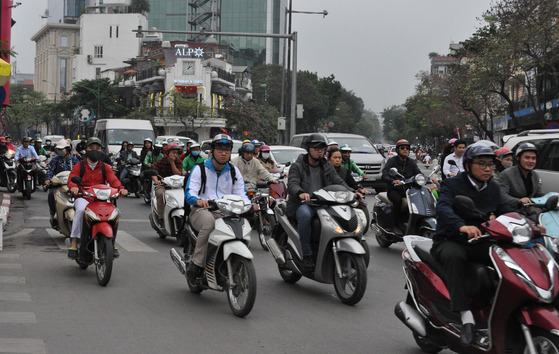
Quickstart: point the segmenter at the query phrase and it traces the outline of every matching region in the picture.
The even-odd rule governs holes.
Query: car
[[[538,149],[537,161],[535,170],[538,174],[542,182],[542,189],[544,193],[553,192],[559,192],[559,129],[547,129],[543,130],[531,130],[522,132],[518,134],[503,137],[504,147],[508,148],[515,152],[519,145],[526,142],[533,143]]]
[[[362,135],[339,133],[318,133],[323,135],[329,141],[336,141],[339,146],[346,144],[352,148],[351,158],[363,172],[365,172],[368,178],[363,180],[361,184],[374,188],[377,192],[382,192],[386,190],[386,184],[381,180],[382,172],[385,162],[385,158],[376,148],[371,141]],[[297,134],[292,137],[289,146],[304,147],[305,140],[311,133],[305,134]]]
[[[271,155],[279,169],[287,172],[289,166],[296,161],[301,154],[305,154],[306,150],[301,148],[289,146],[277,145],[270,145]]]
[[[190,138],[183,136],[157,136],[155,140],[155,142],[160,142],[160,143],[165,141],[168,143],[170,143],[176,140],[179,140],[186,146],[188,142],[190,142],[195,143],[196,141]]]
[[[46,145],[46,140],[50,140],[52,144],[52,145],[56,145],[60,140],[64,140],[66,138],[62,135],[47,135],[43,137],[42,136],[43,144],[44,145]]]

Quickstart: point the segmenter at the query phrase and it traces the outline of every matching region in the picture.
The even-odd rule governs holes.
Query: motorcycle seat
[[[387,195],[387,192],[382,192],[377,194],[378,198],[383,202],[391,206],[392,208],[393,204],[390,200]],[[408,209],[408,207],[407,198],[402,198],[402,211],[407,211]]]
[[[464,278],[466,292],[469,297],[484,298],[490,297],[495,293],[496,283],[494,272],[487,266],[479,262],[472,261],[467,263],[465,270],[465,280]],[[432,240],[422,241],[414,242],[413,248],[416,253],[421,259],[426,264],[446,283],[444,268],[432,255],[430,251],[432,246]]]

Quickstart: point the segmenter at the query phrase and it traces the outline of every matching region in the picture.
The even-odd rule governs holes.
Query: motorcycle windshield
[[[559,211],[555,210],[553,211],[540,214],[540,224],[544,226],[546,230],[547,235],[555,237],[559,237]]]

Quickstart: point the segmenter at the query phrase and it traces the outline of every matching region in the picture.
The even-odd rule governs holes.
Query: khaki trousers
[[[193,257],[193,263],[200,267],[205,267],[206,254],[210,233],[215,229],[215,220],[223,217],[222,213],[218,211],[211,212],[203,208],[193,206],[189,216],[191,225],[197,230],[199,231]]]

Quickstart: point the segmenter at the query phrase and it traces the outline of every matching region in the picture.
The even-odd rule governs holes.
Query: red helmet
[[[172,144],[168,144],[165,148],[166,154],[168,155],[170,151],[175,150],[180,150],[180,147],[175,143],[170,143]]]
[[[495,150],[494,151],[496,155],[500,160],[506,156],[510,155],[514,154],[513,153],[510,149],[503,147],[500,148]]]
[[[0,137],[0,142],[4,142],[5,143],[6,142],[6,138],[4,137]]]
[[[396,143],[396,150],[399,149],[400,146],[406,146],[410,147],[411,146],[407,139],[402,139],[400,140]]]

